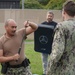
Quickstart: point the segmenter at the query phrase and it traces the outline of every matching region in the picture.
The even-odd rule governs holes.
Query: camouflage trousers
[[[30,67],[29,66],[25,68],[24,67],[16,68],[8,68],[7,73],[5,74],[1,74],[4,75],[32,75],[31,70],[30,72]]]

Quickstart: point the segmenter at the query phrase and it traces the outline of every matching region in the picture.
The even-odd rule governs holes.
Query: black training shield
[[[38,28],[34,33],[34,50],[38,52],[50,54],[51,52],[52,45],[53,37],[53,32],[54,26],[50,25],[51,26],[47,25],[42,25],[40,24]]]

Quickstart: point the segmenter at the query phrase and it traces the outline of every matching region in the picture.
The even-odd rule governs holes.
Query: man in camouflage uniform
[[[16,22],[12,19],[8,19],[5,23],[5,28],[6,32],[0,39],[0,63],[2,63],[2,74],[5,75],[32,75],[31,71],[30,73],[29,62],[25,55],[24,50],[24,44],[25,46],[24,42],[25,37],[26,39],[26,36],[35,31],[38,27],[38,25],[34,23],[29,21],[25,21],[24,23],[25,27],[18,30],[17,31],[17,26]],[[20,47],[21,49],[21,50],[19,54],[18,53]],[[22,42],[22,47],[21,45]],[[22,38],[24,37],[24,39]],[[23,43],[22,41],[23,39]]]
[[[47,70],[47,75],[75,75],[75,22],[74,18],[75,14],[75,3],[72,1],[68,1],[64,3],[62,12],[62,16],[64,21],[58,24],[55,30],[55,32],[52,48],[52,52],[49,59]]]

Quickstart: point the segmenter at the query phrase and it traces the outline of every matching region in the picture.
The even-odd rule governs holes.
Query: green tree
[[[39,3],[43,5],[47,5],[50,0],[38,0]]]
[[[57,10],[60,9],[61,11],[63,3],[67,0],[24,0],[24,7],[28,9],[53,9]],[[22,7],[22,2],[21,4],[21,9]],[[75,0],[74,0],[74,1],[75,1]]]
[[[62,6],[65,1],[68,1],[66,0],[50,0],[49,2],[45,7],[45,9],[62,9]],[[74,1],[75,1],[75,0],[72,0]]]
[[[36,0],[24,0],[24,8],[29,9],[43,9],[43,6]],[[22,3],[21,1],[21,5],[22,7]]]
[[[48,9],[62,9],[62,4],[67,0],[50,0],[48,4],[47,4],[45,8]]]

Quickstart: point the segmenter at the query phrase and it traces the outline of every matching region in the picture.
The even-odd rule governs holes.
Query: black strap
[[[18,53],[19,55],[21,51],[22,45],[24,38],[26,38],[25,34],[24,34],[23,38],[18,51]],[[27,22],[29,21],[28,19]],[[26,30],[25,31],[26,33]]]
[[[22,46],[23,41],[26,36],[25,35],[24,33],[22,40],[22,41],[19,48],[18,53],[19,54],[20,54]],[[16,62],[18,61],[17,59]]]
[[[19,54],[20,54],[22,46],[23,41],[25,37],[25,33],[22,39],[22,41],[19,48],[18,53]]]

